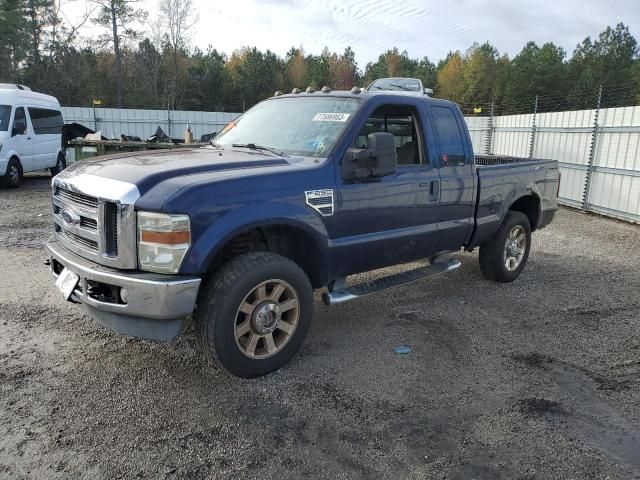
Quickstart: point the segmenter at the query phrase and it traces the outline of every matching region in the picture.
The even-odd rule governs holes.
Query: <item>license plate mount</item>
[[[56,280],[55,285],[60,291],[62,293],[65,300],[69,300],[75,288],[79,281],[79,276],[70,270],[66,268],[64,268]]]

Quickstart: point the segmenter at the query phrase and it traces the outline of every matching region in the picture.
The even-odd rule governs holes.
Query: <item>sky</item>
[[[464,51],[474,43],[489,41],[502,53],[514,57],[528,41],[533,40],[540,44],[551,41],[562,47],[570,54],[578,43],[588,36],[595,37],[608,26],[622,22],[630,27],[632,34],[640,40],[640,0],[230,0],[192,0],[199,19],[191,31],[191,44],[205,50],[209,45],[228,54],[243,46],[255,46],[263,50],[269,49],[283,56],[293,46],[304,46],[306,53],[319,54],[325,45],[332,51],[342,52],[349,45],[354,50],[359,67],[363,70],[367,62],[375,61],[379,54],[394,46],[407,51],[410,57],[421,58],[426,56],[435,63],[453,49]],[[154,14],[160,0],[140,0],[139,6]],[[71,18],[82,0],[74,0],[65,6]]]

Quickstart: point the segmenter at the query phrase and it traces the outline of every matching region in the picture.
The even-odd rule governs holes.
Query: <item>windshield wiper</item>
[[[223,150],[223,147],[219,144],[214,141],[215,140],[210,140],[209,142],[211,146],[212,146],[220,150]]]
[[[404,91],[416,91],[412,89],[401,85],[393,84],[389,84],[393,87],[400,89]]]
[[[286,156],[286,154],[273,148],[265,146],[254,144],[256,143],[249,143],[243,144],[235,143],[231,145],[236,148],[247,148],[253,150],[258,150],[265,151],[269,152],[278,156]]]

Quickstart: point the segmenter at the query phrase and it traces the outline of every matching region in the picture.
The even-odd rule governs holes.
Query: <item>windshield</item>
[[[265,101],[258,104],[224,128],[213,141],[220,146],[244,145],[254,145],[258,147],[267,147],[291,155],[327,157],[354,113],[362,103],[359,99],[328,97],[283,98]]]
[[[414,92],[420,92],[420,85],[419,81],[415,79],[397,78],[387,78],[385,79],[380,79],[373,82],[368,89],[369,90],[407,91]]]
[[[8,127],[11,113],[11,106],[7,105],[0,105],[0,131],[8,131]]]

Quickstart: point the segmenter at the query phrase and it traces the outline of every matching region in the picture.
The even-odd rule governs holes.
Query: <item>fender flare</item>
[[[540,218],[542,204],[541,200],[542,196],[538,187],[535,183],[533,183],[522,189],[518,190],[514,190],[514,195],[509,201],[505,201],[503,210],[501,213],[500,224],[502,224],[507,213],[516,202],[523,198],[528,197],[532,197],[537,199],[538,207],[538,218]],[[532,231],[536,229],[538,225],[531,225]]]
[[[314,241],[315,252],[309,254],[319,255],[319,261],[326,265],[328,251],[328,235],[320,216],[303,207],[280,202],[267,202],[258,206],[250,204],[228,212],[214,221],[198,238],[192,245],[181,266],[181,271],[201,274],[205,274],[209,269],[216,256],[220,251],[231,239],[240,234],[257,228],[277,225],[297,228],[308,234]]]

